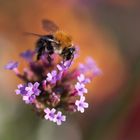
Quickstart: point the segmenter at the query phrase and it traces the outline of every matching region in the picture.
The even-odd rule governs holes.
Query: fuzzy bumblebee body
[[[54,35],[54,39],[60,44],[62,48],[69,47],[73,46],[72,45],[72,37],[66,34],[65,32],[61,31],[57,31]]]
[[[63,59],[63,61],[65,61],[70,60],[74,58],[75,48],[73,45],[72,41],[72,37],[64,32],[60,30],[59,29],[57,25],[51,21],[47,19],[42,21],[43,28],[48,32],[51,32],[47,35],[40,35],[32,33],[28,33],[34,35],[41,37],[37,40],[36,44],[37,60],[39,60],[44,53],[47,53],[48,55],[48,60],[52,59],[51,58],[51,55],[55,53],[60,55]]]
[[[42,36],[37,42],[36,45],[37,55],[37,59],[38,61],[43,54],[44,53],[48,53],[48,59],[50,59],[50,56],[55,53],[60,55],[61,57],[62,55],[63,60],[66,61],[72,59],[73,59],[74,55],[75,49],[73,46],[72,41],[72,37],[68,35],[62,31],[57,31],[57,32],[53,34],[47,35]]]

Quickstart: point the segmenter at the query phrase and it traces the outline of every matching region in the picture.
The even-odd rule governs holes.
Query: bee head
[[[63,47],[68,47],[72,46],[72,37],[68,35],[62,31],[57,31],[54,35],[55,40],[59,42],[59,44]]]
[[[70,47],[69,49],[68,47],[68,52],[72,54],[74,53],[76,49],[74,48],[76,47]]]

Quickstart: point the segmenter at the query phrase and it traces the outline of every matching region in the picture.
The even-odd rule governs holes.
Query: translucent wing
[[[47,19],[43,19],[45,20],[42,20],[42,25],[44,30],[50,33],[52,33],[56,32],[59,28],[53,21]]]
[[[30,32],[23,32],[23,35],[30,35],[40,37],[44,36],[42,35]]]

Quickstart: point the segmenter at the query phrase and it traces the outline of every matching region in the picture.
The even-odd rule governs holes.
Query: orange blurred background
[[[140,4],[139,0],[93,0],[73,0],[69,1],[61,0],[60,1],[54,0],[20,0],[22,1],[14,0],[10,1],[6,0],[0,0],[0,70],[0,89],[1,87],[0,98],[1,102],[0,107],[0,114],[4,114],[0,119],[0,139],[7,140],[30,139],[42,140],[46,139],[51,140],[56,139],[92,140],[139,140],[140,136],[139,132],[140,128],[140,103],[140,95],[139,97],[140,89],[139,87],[140,81],[139,75],[140,67],[139,63],[140,59],[140,27],[139,29],[140,21]],[[83,61],[86,57],[91,56],[95,59],[98,65],[101,69],[103,73],[100,77],[96,78],[89,87],[90,92],[87,96],[90,103],[89,109],[83,114],[76,114],[68,118],[68,122],[63,126],[59,128],[38,119],[39,118],[32,119],[36,116],[29,109],[14,93],[16,86],[20,81],[14,75],[14,74],[4,70],[3,67],[9,60],[17,60],[21,63],[21,68],[26,64],[19,57],[19,53],[27,49],[33,49],[35,44],[36,38],[23,35],[23,32],[33,32],[41,34],[46,34],[41,25],[41,20],[46,18],[51,19],[61,27],[59,28],[72,35],[74,41],[80,48],[80,55],[76,62],[77,64]],[[29,127],[32,128],[36,128],[34,132],[31,128],[31,132],[17,132],[18,129],[24,130]],[[25,118],[21,115],[15,117],[15,115],[22,113],[26,116]],[[17,124],[21,121],[26,123],[19,125]],[[26,120],[32,120],[31,122]],[[37,125],[35,121],[38,121]],[[9,114],[10,117],[6,116]]]

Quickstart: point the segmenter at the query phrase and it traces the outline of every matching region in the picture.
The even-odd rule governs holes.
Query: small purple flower
[[[33,59],[34,53],[34,52],[30,50],[27,50],[23,52],[20,54],[21,57],[28,61],[31,61]]]
[[[54,70],[52,72],[47,74],[47,76],[46,81],[51,82],[49,83],[55,84],[57,80],[57,72],[58,71]]]
[[[86,60],[86,65],[88,69],[88,70],[92,72],[93,76],[97,76],[101,74],[102,72],[101,71],[94,60],[90,57],[89,56]]]
[[[93,76],[98,76],[102,74],[101,68],[100,70],[96,65],[92,71]]]
[[[18,62],[12,61],[10,61],[5,67],[5,69],[9,70],[13,70],[17,68],[18,66]]]
[[[96,63],[91,57],[87,57],[86,60],[86,66],[90,69],[91,68],[92,69],[94,65],[95,67]]]
[[[39,95],[41,91],[38,89],[39,85],[39,83],[37,82],[33,83],[35,84],[29,83],[28,82],[28,86],[26,85],[19,84],[18,87],[17,91],[16,89],[15,91],[17,95],[20,94],[23,96],[23,101],[24,99],[25,103],[29,104],[33,103],[36,98],[36,96],[38,96]]]
[[[67,70],[70,66],[71,65],[71,61],[64,61],[66,62],[61,62],[61,63],[57,65],[57,67],[59,71],[63,71]]]
[[[51,111],[49,108],[45,108],[47,109],[44,109],[45,114],[46,113],[44,117],[45,117],[46,120],[50,120],[51,121],[56,122],[55,114],[56,110],[57,109],[52,108]]]
[[[101,71],[94,60],[90,57],[89,56],[86,60],[86,63],[84,64],[79,64],[79,71],[82,73],[89,73],[90,72],[94,78],[94,76],[102,75],[101,74],[102,72]]]
[[[85,97],[83,96],[81,96],[80,100],[76,100],[75,105],[77,106],[77,110],[81,112],[82,113],[84,113],[84,109],[87,108],[89,107],[87,106],[89,106],[87,102],[85,102]]]
[[[84,74],[80,74],[77,78],[79,82],[85,84],[90,82],[90,79],[89,78],[85,78],[85,75]]]
[[[66,116],[61,114],[63,113],[59,111],[58,112],[55,116],[55,120],[57,124],[57,125],[61,125],[62,123],[62,122],[66,121]]]
[[[82,73],[86,73],[87,72],[87,68],[84,64],[80,63],[79,66],[78,70]]]
[[[41,91],[38,89],[39,85],[39,83],[37,82],[33,83],[35,84],[29,83],[28,82],[28,86],[24,89],[26,90],[28,95],[30,96],[33,95],[38,96],[39,95]]]
[[[24,100],[26,104],[32,104],[36,98],[36,96],[34,95],[28,96],[30,95],[26,95],[24,96],[23,97],[23,102]]]
[[[75,88],[79,96],[82,96],[83,94],[88,92],[87,89],[86,89],[84,84],[77,82],[75,86]]]
[[[26,86],[21,84],[19,84],[18,87],[19,88],[15,90],[16,94],[19,95],[17,94],[26,95],[27,93],[26,89],[25,91]]]

